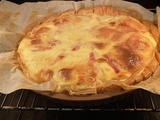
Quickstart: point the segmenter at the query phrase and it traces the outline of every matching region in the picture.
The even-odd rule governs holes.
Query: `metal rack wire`
[[[46,97],[29,90],[19,90],[7,95],[3,94],[0,94],[0,109],[3,110],[40,110],[61,111],[85,111],[83,110],[92,111],[143,111],[156,112],[160,112],[160,96],[143,90],[137,90],[128,95],[124,98],[119,100],[118,101],[105,104],[98,106],[95,105],[87,107],[88,106],[76,106],[61,104],[57,103],[54,99]]]
[[[147,114],[147,116],[143,115],[143,119],[146,120],[146,118],[148,118],[148,120],[152,120],[152,119],[149,118],[154,118],[153,120],[158,120],[160,119],[160,96],[143,90],[138,90],[134,91],[128,95],[124,96],[125,97],[114,102],[113,102],[96,106],[97,105],[89,106],[76,106],[68,105],[57,103],[54,99],[41,95],[29,90],[19,90],[7,95],[3,94],[0,94],[0,120],[4,120],[8,119],[15,120],[28,118],[28,120],[38,120],[45,119],[49,116],[55,117],[60,116],[58,118],[66,115],[66,116],[70,115],[71,116],[74,112],[74,116],[79,113],[89,112],[89,114],[92,113],[96,112],[107,114],[105,113],[110,113],[109,117],[113,113],[115,114],[120,112],[122,116],[124,113],[126,117],[129,114],[130,117],[131,112],[135,114]],[[66,114],[69,112],[71,114]],[[37,118],[37,117],[41,117],[42,118]],[[138,120],[138,117],[135,119]],[[59,115],[62,114],[64,115]],[[152,115],[155,114],[157,115]]]

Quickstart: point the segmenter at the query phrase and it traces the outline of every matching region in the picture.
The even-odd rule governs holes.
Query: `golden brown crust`
[[[127,10],[123,11],[124,10],[118,10],[115,8],[113,8],[108,6],[105,6],[101,7],[95,7],[93,11],[95,13],[101,15],[109,15],[114,16],[121,15],[130,16],[136,18],[138,20],[147,27],[149,32],[152,34],[158,45],[158,51],[160,48],[160,36],[159,32],[157,28],[153,23],[154,22],[144,20],[136,11],[131,10]],[[142,80],[144,80],[151,76],[156,70],[158,68],[160,60],[159,62],[159,58],[160,56],[159,52],[156,52],[155,56],[152,61],[144,70],[141,75],[136,76],[136,78],[128,81],[127,79],[126,83],[129,84],[133,84],[138,83]],[[86,10],[82,10],[84,14],[85,11]],[[133,26],[135,26],[134,24]],[[88,11],[87,12],[88,14]]]
[[[61,16],[48,19],[41,24],[38,25],[24,37],[23,42],[18,49],[18,59],[24,73],[29,77],[35,81],[39,83],[54,80],[58,78],[59,88],[57,88],[57,92],[63,92],[67,90],[70,94],[95,94],[96,92],[107,91],[113,89],[119,89],[121,83],[132,84],[136,84],[150,77],[156,70],[159,65],[160,56],[156,46],[157,42],[159,46],[159,33],[156,27],[150,22],[143,20],[139,15],[136,19],[129,17],[135,15],[134,11],[132,11],[132,15],[128,14],[130,13],[107,6],[103,7],[94,7],[94,9],[83,9],[76,12],[72,11],[66,12],[61,14]],[[78,42],[84,36],[80,34],[81,32],[87,36],[88,41],[85,39],[81,41],[87,41],[86,44]],[[83,59],[82,60],[76,59],[74,60],[73,56],[77,56],[79,53]],[[92,20],[94,26],[88,23],[90,27],[83,26],[90,20]],[[102,20],[107,16],[112,17],[107,22]],[[29,59],[25,56],[30,53],[33,53]],[[107,83],[109,79],[116,84]],[[81,31],[75,32],[74,27]],[[64,43],[70,44],[66,47],[64,47]],[[98,24],[100,20],[103,21],[102,24]],[[59,50],[54,46],[58,46],[61,48]],[[46,68],[40,67],[41,63]],[[85,33],[81,28],[85,27]],[[108,38],[111,38],[109,42],[107,43]],[[110,72],[113,76],[110,75],[106,72]],[[113,49],[109,51],[107,48],[111,48]],[[65,53],[69,49],[70,53]],[[38,60],[40,64],[36,65]],[[23,51],[24,46],[27,48]],[[77,52],[84,49],[85,51]],[[111,43],[115,44],[113,47]],[[54,56],[50,54],[57,54]],[[45,52],[42,55],[41,52]],[[38,56],[34,56],[35,53]],[[114,16],[116,18],[114,21]],[[28,59],[23,59],[25,57]],[[74,62],[78,60],[75,64]],[[51,53],[47,51],[51,51]],[[79,26],[82,25],[83,27]]]

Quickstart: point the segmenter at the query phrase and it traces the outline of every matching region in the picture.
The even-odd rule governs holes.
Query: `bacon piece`
[[[95,56],[93,52],[92,51],[89,55],[89,65],[92,66],[93,66],[93,65],[95,61]]]
[[[120,69],[118,67],[118,62],[116,60],[109,58],[110,57],[106,54],[103,55],[107,64],[112,67],[115,72],[115,73],[119,73],[120,71]]]
[[[90,56],[90,61],[93,61],[91,62],[95,61],[95,56],[93,52],[91,52],[89,56]]]

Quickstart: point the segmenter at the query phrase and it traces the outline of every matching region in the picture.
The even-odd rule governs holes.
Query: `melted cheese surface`
[[[24,37],[20,44],[18,48],[19,58],[20,63],[23,69],[31,79],[40,83],[47,81],[52,80],[58,81],[59,86],[57,91],[62,91],[68,89],[75,91],[90,88],[96,88],[101,86],[109,81],[124,81],[127,79],[131,78],[134,73],[140,74],[150,61],[152,59],[148,59],[148,55],[150,58],[154,57],[154,50],[156,46],[156,42],[152,36],[147,30],[147,28],[138,21],[133,18],[126,16],[117,16],[99,15],[92,13],[89,14],[80,15],[70,14],[65,14],[58,17],[50,19],[37,26]]]

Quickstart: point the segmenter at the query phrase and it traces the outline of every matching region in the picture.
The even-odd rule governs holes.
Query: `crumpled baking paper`
[[[26,77],[21,70],[16,57],[16,53],[17,47],[19,42],[26,33],[29,28],[32,28],[37,22],[41,22],[42,21],[49,16],[59,15],[61,13],[65,11],[71,10],[75,10],[75,12],[80,9],[88,8],[88,7],[92,8],[95,6],[101,6],[108,5],[116,7],[119,9],[132,9],[138,11],[144,19],[155,22],[155,14],[144,8],[138,4],[133,3],[120,0],[105,0],[85,1],[81,1],[77,2],[71,1],[59,1],[37,2],[33,2],[31,3],[27,2],[19,5],[8,1],[4,0],[0,2],[0,92],[6,94],[8,94],[19,89],[28,89],[38,91],[54,91],[56,84],[54,81],[49,81],[41,84],[35,83],[27,78]],[[143,81],[136,85],[130,85],[122,84],[123,90],[124,88],[127,92],[128,91],[141,88],[149,91],[156,94],[160,94],[160,69],[158,69],[154,75],[147,80]],[[111,93],[110,96],[114,95],[116,95]]]

